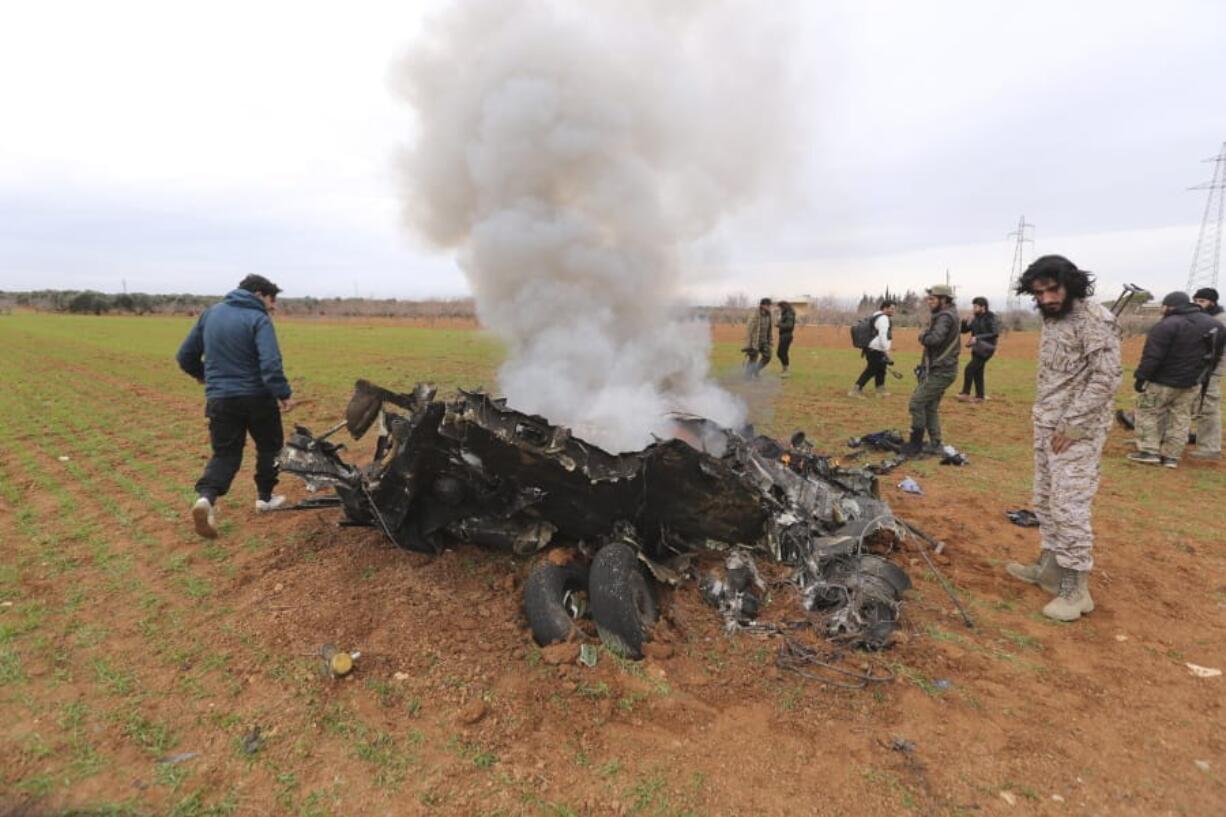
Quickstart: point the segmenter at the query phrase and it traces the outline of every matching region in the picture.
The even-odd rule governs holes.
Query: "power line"
[[[1186,292],[1190,294],[1203,287],[1217,287],[1219,276],[1224,212],[1226,208],[1226,142],[1224,142],[1218,155],[1204,160],[1216,164],[1210,181],[1190,188],[1188,190],[1209,190],[1201,227],[1191,265]]]
[[[1006,311],[1016,311],[1021,309],[1020,297],[1015,292],[1026,267],[1025,258],[1025,243],[1034,243],[1033,237],[1028,237],[1026,233],[1028,228],[1033,232],[1035,225],[1026,222],[1024,215],[1019,217],[1017,229],[1007,235],[1007,238],[1016,238],[1011,266],[1009,284],[1007,292]]]

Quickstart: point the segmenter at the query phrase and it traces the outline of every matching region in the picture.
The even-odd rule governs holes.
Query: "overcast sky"
[[[885,287],[918,288],[950,276],[962,295],[1003,296],[1013,249],[1006,237],[1023,214],[1035,227],[1028,254],[1058,252],[1099,273],[1105,295],[1126,280],[1163,292],[1185,284],[1206,197],[1187,188],[1208,179],[1213,166],[1200,163],[1226,142],[1226,2],[904,2],[823,3],[796,19],[793,64],[800,79],[794,114],[808,150],[788,189],[723,227],[690,255],[688,294],[694,300],[718,301],[727,293],[848,296]],[[413,140],[414,116],[390,91],[389,74],[437,2],[64,2],[8,4],[0,19],[0,290],[48,288],[221,293],[249,271],[267,274],[291,295],[415,297],[466,295],[466,284],[452,257],[427,250],[402,226],[392,170],[395,153]],[[775,14],[793,6],[759,3]]]

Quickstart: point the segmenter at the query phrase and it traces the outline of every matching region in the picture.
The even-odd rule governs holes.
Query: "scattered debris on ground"
[[[1027,509],[1013,509],[1005,512],[1005,516],[1014,524],[1018,526],[1027,528],[1034,527],[1039,527],[1039,521],[1036,515],[1031,511]]]
[[[905,477],[898,485],[897,487],[905,492],[918,495],[922,495],[923,493],[922,489],[916,480],[911,477]]]

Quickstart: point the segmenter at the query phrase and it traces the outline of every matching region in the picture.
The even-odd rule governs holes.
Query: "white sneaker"
[[[272,495],[268,501],[257,499],[255,505],[256,512],[264,512],[276,510],[284,505],[286,501],[285,495]]]
[[[191,513],[197,534],[204,538],[212,539],[217,538],[218,534],[215,517],[215,508],[208,498],[201,496],[192,506]]]

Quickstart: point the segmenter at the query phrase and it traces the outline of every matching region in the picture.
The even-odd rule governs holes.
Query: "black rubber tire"
[[[648,639],[647,629],[657,621],[657,609],[650,585],[642,569],[634,548],[622,542],[615,542],[602,547],[593,561],[589,577],[589,600],[592,614],[602,641],[607,648],[627,658],[642,658],[642,644]]]
[[[558,565],[550,563],[542,563],[535,567],[525,582],[523,599],[525,612],[535,641],[541,646],[567,641],[574,627],[574,623],[563,603],[566,591],[586,590],[588,585],[588,570],[584,566],[576,564]]]

